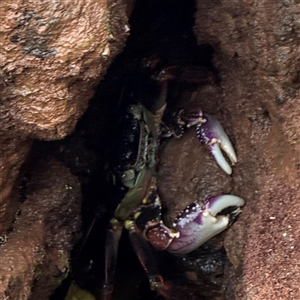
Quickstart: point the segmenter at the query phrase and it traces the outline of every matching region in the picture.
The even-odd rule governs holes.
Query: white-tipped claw
[[[222,152],[218,143],[216,142],[210,146],[210,151],[214,157],[217,163],[223,171],[230,175],[232,173],[232,169],[231,167],[225,158]]]
[[[220,195],[218,196],[211,197],[207,200],[206,201],[205,206],[205,210],[207,210],[211,215],[215,216],[223,210],[229,207],[242,207],[245,203],[244,199],[241,198],[237,196],[231,195]]]
[[[218,140],[219,143],[222,150],[226,153],[232,164],[233,166],[237,161],[237,159],[235,151],[229,138],[222,127],[218,121],[218,124],[220,127],[219,131],[220,133]]]
[[[213,117],[207,114],[204,114],[204,118],[206,119],[206,122],[198,125],[197,132],[199,138],[202,142],[206,144],[212,154],[215,158],[218,164],[227,174],[231,174],[232,172],[231,168],[229,164],[222,153],[221,149],[226,153],[232,165],[234,165],[237,161],[236,153],[229,138],[220,123]]]
[[[207,241],[227,228],[241,211],[241,207],[245,203],[243,199],[237,196],[231,195],[219,195],[207,199],[202,205],[196,202],[188,206],[178,217],[174,225],[174,229],[179,232],[179,237],[173,239],[167,250],[173,253],[188,253],[194,250]],[[228,209],[231,211],[224,211],[224,215],[221,211]]]

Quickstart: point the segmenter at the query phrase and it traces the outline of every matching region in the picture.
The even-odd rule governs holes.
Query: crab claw
[[[175,238],[179,238],[180,234],[177,232],[169,228],[161,221],[148,230],[146,234],[145,234],[147,239],[151,244],[153,247],[159,250],[166,250]]]
[[[231,167],[225,158],[221,150],[222,149],[227,155],[232,165],[234,165],[237,161],[236,153],[229,138],[220,123],[213,117],[205,113],[199,108],[192,107],[190,108],[186,108],[180,111],[178,115],[178,125],[189,127],[196,126],[197,135],[200,141],[205,144],[208,148],[210,152],[214,157],[219,165],[226,173],[230,175],[232,171]]]
[[[216,160],[219,166],[228,174],[232,173],[231,167],[225,158],[221,150],[222,149],[227,155],[232,165],[234,165],[237,161],[237,157],[231,142],[220,123],[216,119],[209,115],[203,112],[203,117],[206,121],[196,125],[197,134],[200,141],[204,143],[212,154]]]
[[[194,250],[213,237],[227,228],[241,211],[240,207],[244,205],[244,200],[239,197],[231,195],[221,195],[208,198],[202,205],[196,202],[186,207],[186,209],[180,213],[173,224],[174,229],[180,234],[172,240],[166,250],[172,253],[188,253]],[[223,210],[225,214],[221,214]]]

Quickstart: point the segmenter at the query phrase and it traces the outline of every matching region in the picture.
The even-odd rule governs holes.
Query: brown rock
[[[0,188],[0,234],[9,228],[16,212],[19,206],[19,201],[18,196],[11,194],[17,177],[18,177],[20,169],[23,163],[27,156],[31,146],[31,140],[22,140],[15,138],[1,138],[0,141],[1,146],[0,153],[0,164],[1,168],[0,171],[1,175]]]
[[[69,268],[69,255],[72,248],[77,239],[80,226],[80,210],[81,204],[79,183],[69,170],[53,159],[46,157],[35,161],[35,169],[30,173],[31,179],[27,186],[26,195],[27,199],[21,207],[13,227],[13,231],[8,236],[7,242],[0,246],[0,299],[47,299],[55,287],[67,276]]]
[[[299,267],[300,253],[297,249],[300,233],[299,212],[300,208],[299,183],[300,118],[298,65],[294,62],[299,61],[300,56],[298,44],[300,8],[298,4],[290,1],[264,1],[259,4],[253,1],[198,1],[195,31],[199,43],[211,43],[215,49],[215,64],[220,71],[224,103],[231,117],[235,144],[238,154],[238,162],[233,175],[233,193],[237,193],[246,199],[247,203],[238,221],[227,232],[225,243],[228,255],[234,265],[227,267],[226,275],[227,279],[226,299],[300,299],[299,279]]]
[[[1,13],[6,18],[1,22],[0,39],[1,56],[0,61],[0,71],[5,87],[2,96],[1,118],[3,123],[2,128],[21,132],[25,135],[41,139],[59,139],[65,136],[73,130],[77,120],[83,113],[93,93],[93,88],[103,76],[112,59],[123,47],[127,34],[127,18],[125,12],[125,6],[121,2],[111,1],[80,1],[75,3],[46,1],[29,3],[26,1],[20,0],[13,3],[9,1],[1,1],[0,7]]]
[[[1,19],[0,28],[0,105],[1,166],[0,176],[2,180],[0,184],[0,233],[9,227],[17,207],[17,199],[11,199],[10,193],[31,145],[31,139],[44,139],[48,140],[61,139],[74,130],[75,124],[86,108],[89,100],[93,94],[93,89],[105,73],[112,60],[122,49],[128,33],[126,6],[120,1],[87,1],[81,0],[74,3],[68,2],[38,1],[30,2],[22,0],[12,2],[4,0],[0,4]]]
[[[169,140],[162,145],[159,157],[160,158],[158,180],[159,191],[165,205],[168,209],[166,216],[170,225],[172,224],[175,217],[188,205],[196,201],[203,201],[212,196],[231,193],[232,187],[232,178],[221,170],[208,150],[199,140],[196,133],[196,129],[192,126],[183,136],[178,139],[173,138]],[[209,85],[207,86],[199,87],[193,96],[194,100],[188,104],[213,114],[222,124],[228,133],[230,132],[230,123],[226,122],[227,118],[225,114],[220,112],[220,109],[215,109],[215,105],[223,99],[216,87]]]

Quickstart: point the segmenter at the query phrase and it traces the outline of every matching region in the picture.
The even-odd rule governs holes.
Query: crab
[[[172,225],[168,226],[164,223],[162,213],[162,203],[157,189],[156,176],[158,161],[157,154],[161,138],[172,137],[180,138],[188,128],[194,127],[196,133],[200,142],[204,144],[212,155],[221,169],[229,175],[232,173],[232,167],[237,161],[236,153],[229,138],[220,124],[215,118],[196,107],[189,107],[178,110],[169,117],[169,124],[165,124],[166,97],[169,80],[185,80],[188,69],[181,67],[169,67],[161,70],[152,77],[161,88],[161,95],[155,105],[155,109],[150,111],[144,104],[138,103],[129,105],[119,124],[120,131],[114,149],[112,172],[115,184],[121,187],[124,195],[118,204],[109,225],[106,236],[105,281],[103,285],[101,299],[111,299],[113,288],[113,280],[116,267],[118,244],[123,228],[127,229],[133,247],[147,275],[151,289],[164,296],[168,294],[168,288],[159,272],[154,259],[151,247],[177,254],[183,254],[191,252],[216,235],[228,228],[241,211],[245,201],[236,195],[221,195],[213,196],[203,201],[194,201],[178,214]],[[227,160],[223,153],[227,155]]]

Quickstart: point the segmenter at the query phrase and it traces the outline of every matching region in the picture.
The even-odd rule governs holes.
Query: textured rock
[[[127,35],[127,18],[125,14],[125,6],[121,2],[105,1],[78,1],[74,2],[64,1],[60,2],[46,1],[31,2],[20,0],[13,3],[9,1],[1,1],[0,7],[1,15],[6,17],[1,23],[0,48],[1,48],[0,69],[5,88],[1,96],[2,100],[1,111],[2,129],[13,129],[35,138],[44,139],[59,139],[72,131],[78,119],[84,111],[93,92],[93,88],[104,74],[113,57],[122,49]]]
[[[300,128],[299,84],[299,67],[298,63],[300,56],[298,43],[300,7],[295,1],[263,1],[259,3],[252,1],[198,1],[197,7],[195,31],[199,43],[209,43],[215,48],[215,64],[220,72],[224,104],[231,117],[234,139],[239,161],[233,173],[233,192],[245,197],[247,203],[238,221],[227,233],[225,243],[228,254],[234,266],[228,267],[225,275],[228,279],[226,291],[226,299],[296,299],[300,298],[299,281],[299,265],[300,253],[298,249],[300,230],[299,216],[300,204],[299,186],[300,182],[299,172]]]
[[[0,143],[1,147],[0,152],[0,171],[1,175],[0,188],[0,234],[9,228],[19,205],[19,198],[14,195],[13,197],[12,192],[15,185],[17,191],[18,189],[18,182],[15,183],[17,177],[18,177],[20,169],[29,152],[31,145],[32,144],[30,140],[14,139],[4,137],[0,139]]]
[[[1,20],[0,27],[0,105],[1,166],[0,175],[2,179],[0,183],[0,233],[8,229],[17,208],[18,199],[12,199],[10,195],[22,165],[28,153],[33,139],[41,139],[50,140],[61,139],[74,130],[76,122],[86,109],[89,100],[93,94],[93,89],[104,75],[112,60],[122,49],[128,34],[126,7],[121,1],[58,1],[28,1],[20,0],[12,2],[5,0],[0,3]]]
[[[78,180],[72,175],[68,169],[49,157],[34,160],[36,168],[29,173],[29,181],[24,192],[26,200],[22,205],[13,225],[13,229],[8,236],[7,242],[0,246],[0,299],[47,299],[55,287],[67,276],[69,268],[69,256],[72,248],[77,239],[80,226],[80,209],[81,205],[80,192],[80,186]]]
[[[196,133],[196,129],[193,127],[178,139],[173,138],[167,141],[161,148],[158,177],[158,183],[160,195],[168,208],[168,211],[165,217],[169,219],[170,226],[172,224],[175,217],[188,205],[197,200],[203,201],[211,196],[230,193],[232,189],[232,178],[222,171],[207,149],[199,140]],[[200,108],[206,112],[214,115],[222,124],[228,134],[230,134],[231,126],[228,116],[222,108],[222,95],[220,95],[217,87],[208,85],[197,88],[193,96],[194,100],[188,104]]]

